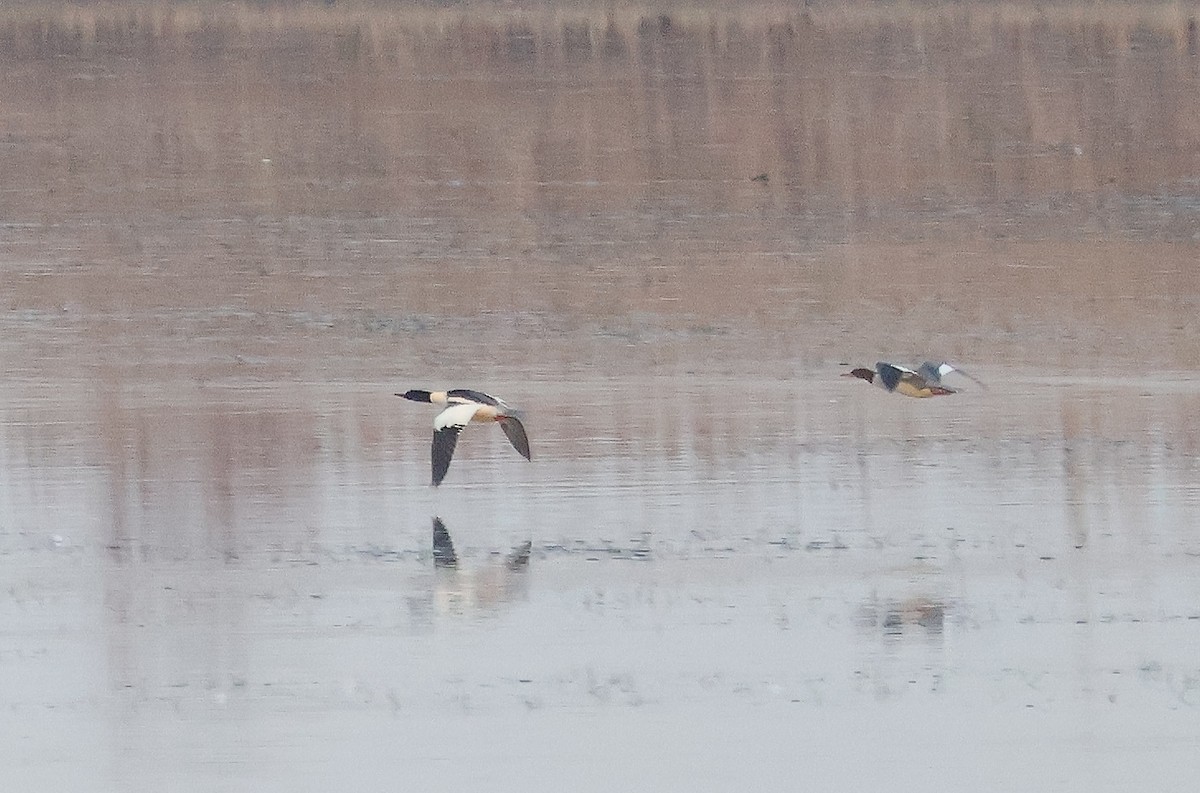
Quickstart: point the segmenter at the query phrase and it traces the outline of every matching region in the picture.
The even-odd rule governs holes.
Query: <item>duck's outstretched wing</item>
[[[893,391],[903,382],[907,382],[918,388],[924,387],[926,383],[924,378],[916,372],[905,367],[885,362],[877,362],[876,371],[881,383],[889,392]]]
[[[457,442],[458,436],[462,429],[462,426],[452,426],[435,431],[433,436],[431,457],[432,465],[432,485],[437,487],[446,476]]]
[[[506,416],[498,420],[502,429],[512,445],[518,452],[528,460],[531,460],[531,452],[528,437],[521,421],[513,416]]]
[[[440,484],[447,472],[456,446],[459,434],[469,422],[479,408],[479,404],[471,403],[452,405],[439,413],[435,419],[431,453],[432,471],[432,483],[435,487]]]
[[[955,368],[946,363],[926,361],[920,365],[916,371],[920,375],[929,383],[940,383],[942,377],[956,370]]]
[[[983,382],[961,369],[944,362],[934,362],[926,361],[916,371],[930,383],[940,383],[943,377],[952,373],[956,373],[977,384],[982,388],[988,388]]]

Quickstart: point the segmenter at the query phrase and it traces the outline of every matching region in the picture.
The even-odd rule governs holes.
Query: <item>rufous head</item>
[[[853,377],[862,379],[868,382],[873,382],[876,375],[875,371],[867,368],[859,367],[841,375],[844,377]]]

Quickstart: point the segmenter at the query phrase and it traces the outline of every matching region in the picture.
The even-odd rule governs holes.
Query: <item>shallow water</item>
[[[0,55],[23,77],[0,86],[3,315],[0,319],[0,713],[4,780],[15,789],[325,790],[335,787],[719,790],[742,788],[1053,790],[1191,789],[1200,701],[1200,306],[1196,55],[1184,19],[1099,10],[1080,20],[974,9],[852,18],[771,10],[678,17],[632,12],[598,23],[582,12],[511,17],[489,10],[348,17],[244,14],[226,29],[177,11],[171,27],[144,9],[156,47],[84,13],[82,45],[21,23],[0,27]],[[493,427],[465,431],[445,484],[428,487],[432,409],[393,397],[408,386],[485,388],[524,408],[535,460],[525,463]],[[946,399],[907,400],[840,376],[852,365],[947,357],[984,382]],[[434,560],[433,519],[453,538],[456,566]]]

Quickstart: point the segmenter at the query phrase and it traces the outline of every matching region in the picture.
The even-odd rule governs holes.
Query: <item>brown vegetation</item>
[[[637,336],[646,325],[720,334],[728,317],[777,329],[783,356],[804,322],[806,353],[840,356],[848,326],[870,346],[906,340],[893,327],[862,324],[880,306],[909,319],[901,331],[913,347],[961,339],[964,326],[978,328],[976,343],[1009,348],[1010,358],[1076,333],[1062,357],[1113,355],[1108,324],[1131,326],[1131,357],[1155,356],[1189,364],[1198,359],[1193,308],[1195,246],[1200,237],[1200,78],[1188,5],[860,5],[845,9],[778,4],[499,6],[113,3],[81,5],[31,4],[0,11],[0,170],[2,174],[0,266],[12,268],[12,307],[230,306],[287,311],[281,323],[337,322],[375,332],[417,335],[438,317],[473,317],[493,332],[514,313],[543,335],[594,321],[614,337]],[[927,319],[949,306],[959,314],[931,329]]]
[[[572,62],[597,56],[618,57],[637,51],[629,43],[650,37],[703,39],[715,51],[722,51],[747,38],[793,36],[805,28],[821,31],[887,29],[903,34],[938,37],[950,29],[980,45],[1025,31],[1071,35],[1087,29],[1116,49],[1137,49],[1148,38],[1163,40],[1179,50],[1196,49],[1197,12],[1191,4],[1179,2],[1079,2],[855,3],[803,4],[775,1],[649,3],[545,2],[384,3],[380,2],[168,2],[164,0],[113,2],[35,2],[10,5],[0,10],[0,55],[21,58],[154,54],[171,49],[208,57],[268,36],[308,34],[338,38],[340,54],[350,59],[390,57],[417,41],[459,38],[466,32],[489,43],[490,52],[518,58],[527,56]]]

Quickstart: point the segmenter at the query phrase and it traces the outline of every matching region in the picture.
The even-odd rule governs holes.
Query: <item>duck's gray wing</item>
[[[446,476],[456,446],[459,434],[462,430],[462,426],[451,426],[435,431],[433,436],[431,457],[432,465],[432,483],[436,488]]]
[[[458,559],[452,541],[443,521],[438,517],[434,517],[432,533],[433,557],[435,567],[456,567]]]
[[[514,416],[507,416],[499,420],[502,429],[512,445],[518,452],[528,460],[531,460],[531,452],[528,437],[521,421]]]
[[[983,382],[961,369],[944,362],[931,362],[927,361],[918,368],[917,372],[929,382],[934,383],[940,383],[943,377],[952,373],[956,373],[977,384],[982,388],[988,388]]]
[[[929,383],[940,383],[943,376],[957,370],[955,368],[945,363],[926,361],[917,368],[917,373]]]
[[[505,404],[497,398],[485,393],[469,389],[455,389],[447,392],[447,397],[472,401],[477,403],[499,407]]]
[[[894,391],[901,381],[908,380],[915,383],[915,379],[920,379],[916,372],[905,367],[899,366],[885,362],[877,362],[876,371],[881,383],[888,392]]]

